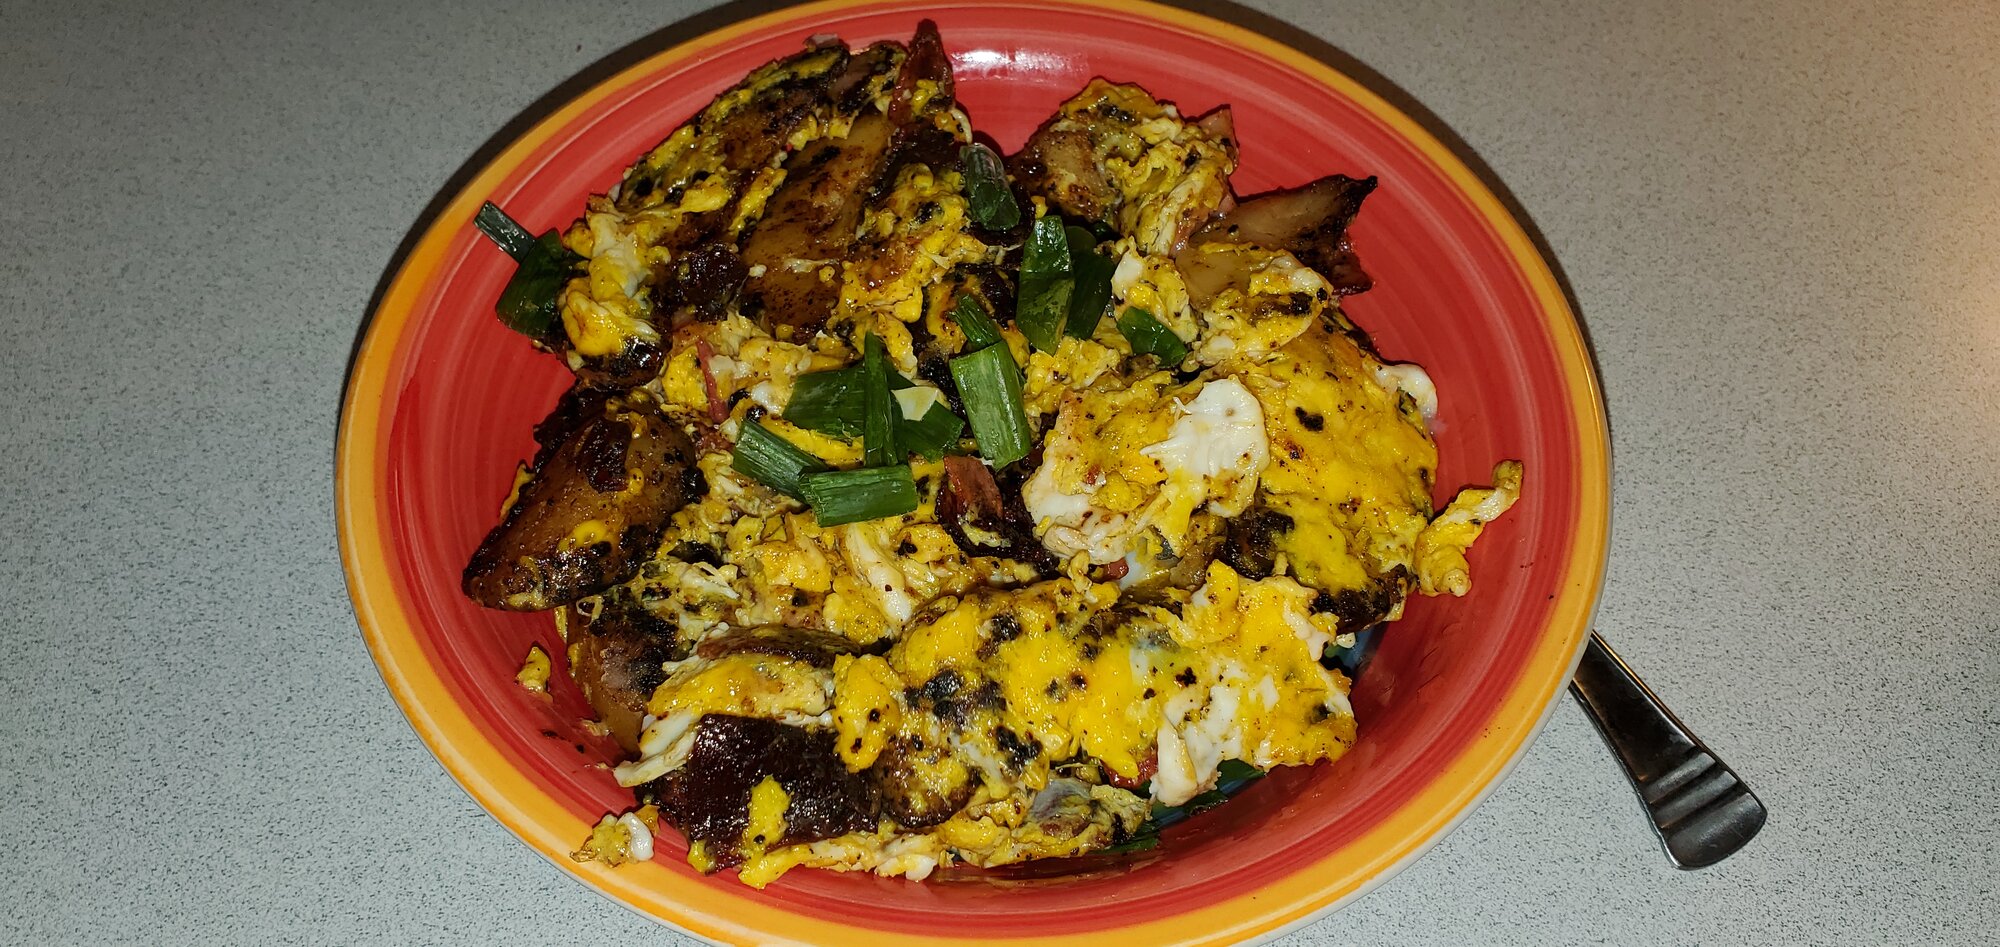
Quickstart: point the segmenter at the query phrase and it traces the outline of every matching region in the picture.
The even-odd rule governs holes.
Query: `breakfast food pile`
[[[829,39],[754,71],[644,155],[567,230],[534,237],[489,204],[478,223],[520,266],[497,304],[501,319],[572,368],[577,381],[534,432],[539,445],[463,574],[466,595],[491,608],[553,612],[565,647],[551,650],[629,757],[613,770],[636,804],[605,816],[576,855],[613,863],[649,858],[664,823],[686,836],[690,863],[762,887],[797,865],[922,878],[943,865],[994,866],[1145,844],[1165,815],[1215,802],[1219,784],[1340,757],[1357,733],[1338,656],[1364,628],[1397,618],[1407,595],[1467,592],[1467,547],[1520,493],[1519,463],[1434,509],[1436,392],[1421,367],[1383,362],[1340,304],[1370,286],[1346,233],[1376,181],[1334,175],[1294,189],[1240,198],[1230,188],[1239,148],[1227,108],[1192,119],[1138,87],[1092,80],[1006,159],[976,139],[934,27],[925,22],[911,41],[851,49]],[[548,687],[552,656],[536,651],[520,680]]]

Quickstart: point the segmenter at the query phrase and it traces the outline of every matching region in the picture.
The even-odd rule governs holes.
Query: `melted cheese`
[[[922,691],[928,683],[950,674],[957,692],[991,681],[1001,699],[996,707],[951,708],[944,719],[980,759],[995,760],[990,778],[1017,778],[1039,788],[1050,763],[1082,752],[1125,780],[1141,780],[1150,760],[1158,763],[1155,799],[1176,805],[1211,785],[1221,760],[1243,757],[1262,767],[1336,758],[1354,739],[1354,722],[1345,700],[1346,680],[1317,664],[1326,634],[1305,614],[1310,592],[1287,578],[1245,582],[1226,566],[1216,564],[1206,585],[1185,606],[1185,620],[1163,607],[1139,607],[1103,614],[1117,596],[1115,586],[1055,581],[1005,595],[988,594],[966,599],[927,625],[912,628],[885,659],[907,690]],[[907,704],[894,716],[897,728],[908,731],[911,709]],[[876,705],[895,694],[895,688],[873,685]],[[1039,749],[1026,761],[1010,749],[1030,743]]]
[[[1518,462],[1506,461],[1496,466],[1493,472],[1494,487],[1486,489],[1468,488],[1460,491],[1444,511],[1418,535],[1415,546],[1416,571],[1421,589],[1427,594],[1447,593],[1463,597],[1470,589],[1470,571],[1465,552],[1487,524],[1508,510],[1520,496],[1522,468]]]
[[[767,776],[752,788],[742,849],[746,856],[738,879],[755,888],[762,888],[802,860],[804,846],[777,847],[776,843],[786,832],[785,814],[790,804],[790,797],[776,779]]]
[[[1436,449],[1419,417],[1399,409],[1399,396],[1375,380],[1374,361],[1347,336],[1319,323],[1267,360],[1246,369],[1242,376],[1261,404],[1271,436],[1271,462],[1261,478],[1261,502],[1291,518],[1294,527],[1278,535],[1275,544],[1301,582],[1318,589],[1361,589],[1400,566],[1409,569],[1416,538],[1429,519],[1429,482],[1436,465]]]
[[[647,711],[659,718],[681,713],[705,714],[712,713],[778,718],[793,714],[810,717],[823,713],[829,704],[822,674],[808,664],[771,655],[750,653],[729,655],[710,661],[693,661],[682,666],[661,685],[647,705]]]

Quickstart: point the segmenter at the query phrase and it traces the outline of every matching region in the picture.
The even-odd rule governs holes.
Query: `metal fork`
[[[1742,780],[1678,720],[1601,638],[1593,632],[1572,684],[1572,691],[1623,766],[1671,861],[1681,870],[1710,866],[1739,850],[1755,836],[1766,821],[1768,811]]]

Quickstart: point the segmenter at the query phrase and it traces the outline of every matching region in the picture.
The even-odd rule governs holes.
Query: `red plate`
[[[1359,894],[1417,856],[1489,791],[1544,720],[1579,655],[1601,578],[1609,512],[1605,419],[1586,349],[1560,288],[1520,227],[1457,158],[1407,117],[1332,68],[1267,38],[1195,14],[1147,4],[1034,0],[990,5],[833,0],[750,19],[652,57],[600,84],[541,121],[470,181],[415,244],[371,320],[347,390],[339,439],[337,498],[343,557],[360,622],[388,686],[432,750],[473,796],[535,849],[617,901],[704,937],[728,941],[804,940],[885,945],[945,934],[983,942],[1202,943],[1272,935]],[[1441,389],[1440,485],[1486,483],[1493,462],[1516,457],[1526,464],[1526,497],[1482,538],[1472,555],[1475,590],[1463,599],[1415,599],[1353,694],[1362,738],[1337,764],[1274,773],[1232,803],[1173,830],[1153,856],[1089,875],[1034,880],[952,877],[924,884],[799,869],[762,892],[688,869],[677,835],[662,839],[654,862],[612,870],[566,858],[600,815],[632,804],[602,767],[616,749],[579,728],[588,706],[561,681],[545,699],[512,680],[531,642],[562,657],[549,617],[483,611],[458,594],[458,571],[493,519],[516,461],[532,452],[531,430],[566,384],[567,371],[497,324],[490,309],[512,266],[470,226],[480,200],[495,200],[535,230],[566,224],[634,158],[751,68],[797,49],[809,34],[836,33],[851,43],[908,38],[920,17],[937,20],[973,121],[1010,148],[1092,76],[1139,83],[1192,115],[1230,103],[1243,150],[1235,189],[1244,194],[1337,172],[1381,178],[1353,233],[1376,288],[1347,305],[1387,358],[1422,362]]]

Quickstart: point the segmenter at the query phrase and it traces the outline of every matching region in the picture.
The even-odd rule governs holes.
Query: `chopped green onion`
[[[732,469],[773,489],[799,499],[804,499],[802,477],[829,470],[827,464],[766,428],[760,421],[742,425],[732,455]]]
[[[523,261],[525,257],[534,247],[536,239],[533,235],[496,205],[489,201],[483,203],[474,220],[475,226],[497,246],[518,262]]]
[[[900,465],[814,473],[803,477],[803,489],[806,500],[813,509],[819,525],[825,527],[906,514],[915,510],[919,502],[911,469],[906,463]]]
[[[496,314],[509,328],[535,339],[546,339],[559,322],[559,299],[561,291],[574,274],[574,263],[579,259],[563,247],[555,231],[551,230],[537,241],[538,250],[520,264],[496,303]]]
[[[783,412],[784,419],[799,427],[841,438],[851,438],[861,435],[865,409],[862,379],[862,366],[856,365],[837,369],[807,374],[797,378]]]
[[[961,157],[965,170],[966,193],[972,217],[980,226],[990,230],[1009,230],[1020,222],[1020,210],[1009,185],[1001,160],[991,148],[979,143],[972,143],[961,149]]]
[[[1068,322],[1070,299],[1075,285],[1070,277],[1029,277],[1024,272],[1017,290],[1016,325],[1034,348],[1041,351],[1054,352],[1059,345]]]
[[[1117,264],[1096,250],[1097,240],[1087,229],[1070,225],[1065,231],[1071,258],[1074,286],[1069,301],[1065,333],[1076,338],[1090,338],[1108,307],[1112,291],[1111,280]]]
[[[1117,317],[1117,327],[1131,345],[1135,354],[1152,354],[1159,358],[1162,364],[1169,366],[1177,365],[1189,355],[1186,345],[1166,326],[1144,309],[1128,308]]]
[[[1022,278],[1067,276],[1071,274],[1071,259],[1068,239],[1062,218],[1056,214],[1050,213],[1036,220],[1024,249],[1021,271]]]
[[[946,449],[956,443],[964,428],[964,421],[951,411],[941,399],[930,404],[926,410],[913,419],[903,410],[899,396],[899,418],[896,431],[897,446],[903,451],[920,455],[933,462],[942,457]],[[935,389],[919,388],[910,390],[935,393]]]
[[[793,390],[782,414],[785,420],[801,428],[845,439],[863,435],[863,417],[866,411],[863,380],[864,365],[856,364],[840,368],[802,375],[794,383]],[[892,391],[910,388],[912,383],[898,372],[889,370],[887,387]]]
[[[559,234],[553,228],[537,239],[493,203],[485,202],[475,218],[475,227],[517,262],[517,268],[496,302],[496,314],[509,328],[535,339],[546,339],[557,322],[559,293],[574,274],[575,266],[581,259],[562,245]]]
[[[1052,353],[1059,344],[1070,316],[1070,300],[1074,287],[1068,239],[1061,218],[1053,213],[1036,219],[1024,252],[1017,293],[1015,323],[1034,348]]]
[[[953,319],[967,337],[967,351],[974,351],[1001,342],[1003,338],[998,324],[986,310],[970,294],[960,296],[952,312]]]
[[[1030,431],[1023,404],[1021,373],[1006,345],[995,345],[951,360],[950,367],[981,455],[997,469],[1026,457],[1031,449]]]
[[[889,382],[890,370],[885,347],[879,337],[871,334],[864,338],[862,369],[864,467],[878,467],[897,463],[901,459],[895,448],[895,415]]]

